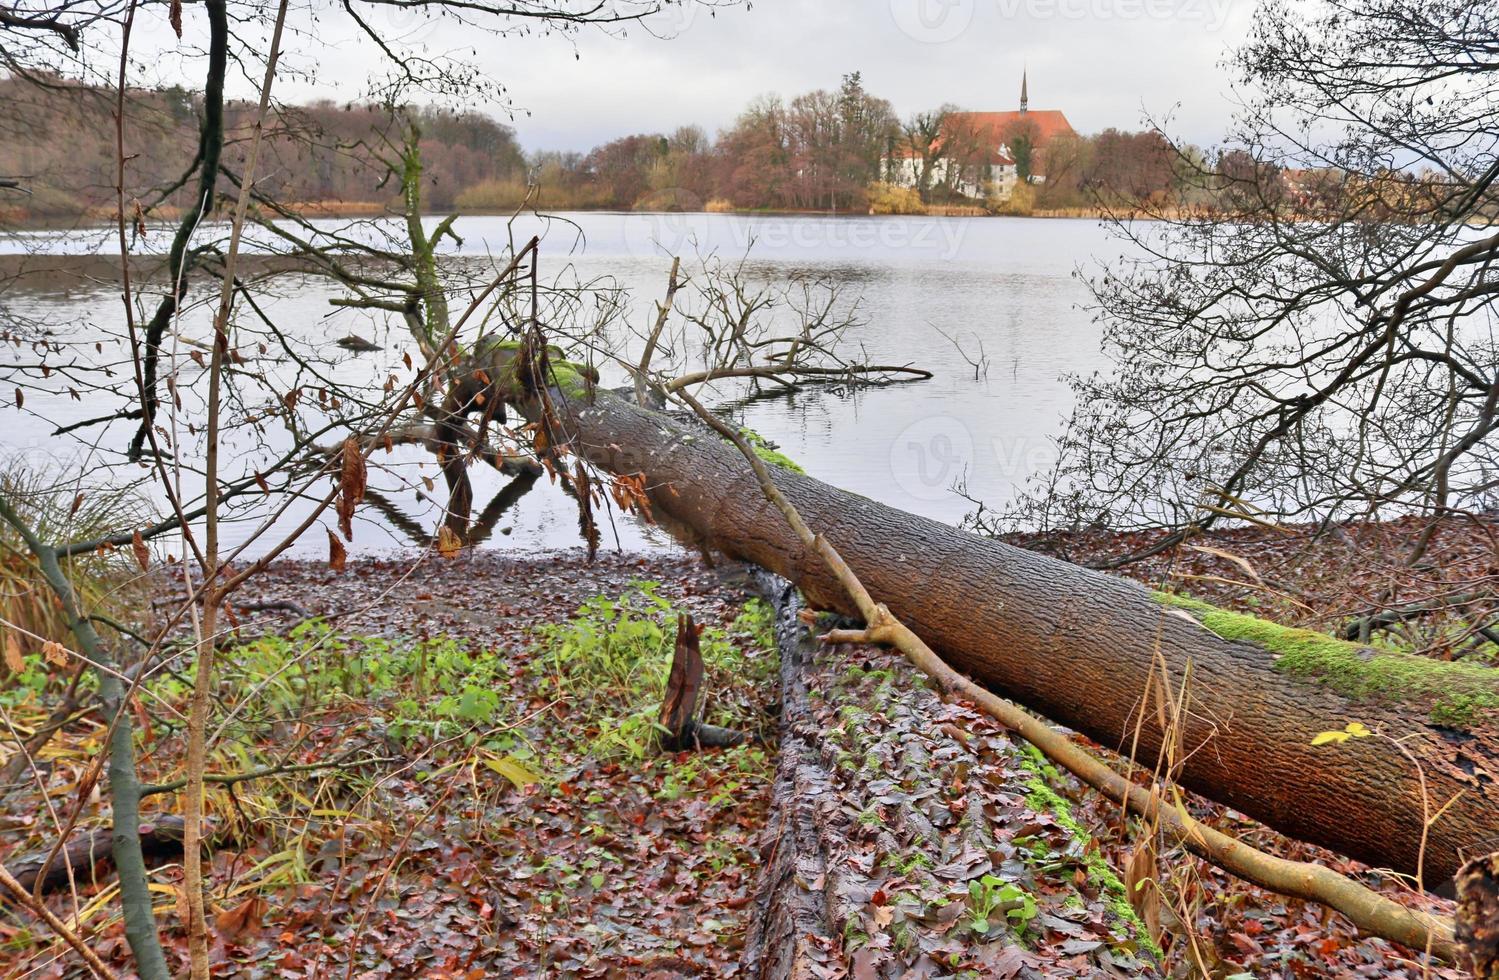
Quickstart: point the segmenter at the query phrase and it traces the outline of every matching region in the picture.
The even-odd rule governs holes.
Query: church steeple
[[[1022,84],[1020,98],[1019,109],[1020,113],[1026,113],[1028,110],[1028,101],[1027,80],[1028,70],[1023,69]]]

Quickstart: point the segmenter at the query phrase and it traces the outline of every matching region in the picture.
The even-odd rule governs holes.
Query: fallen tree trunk
[[[1499,671],[1387,653],[1158,595],[1136,584],[960,531],[781,469],[776,484],[807,521],[829,540],[871,592],[950,663],[993,689],[1154,769],[1167,738],[1174,738],[1177,781],[1294,837],[1434,882],[1452,878],[1464,857],[1487,852],[1499,838]],[[715,435],[607,392],[591,392],[563,366],[556,366],[552,421],[565,431],[575,452],[618,476],[643,476],[655,518],[697,543],[770,569],[798,584],[813,605],[849,613],[858,611],[819,555],[807,551],[762,493],[736,450]],[[1386,737],[1351,738],[1337,745],[1312,746],[1316,734],[1355,721]],[[1158,685],[1186,693],[1187,709],[1176,723],[1159,710]],[[530,419],[542,416],[535,398],[516,390],[513,402]]]
[[[43,854],[20,859],[7,869],[23,889],[45,895],[67,886],[71,876],[81,886],[105,881],[115,873],[112,852],[113,831],[110,827],[89,832],[73,840],[44,867],[47,856]],[[182,855],[184,822],[180,816],[162,815],[140,823],[139,834],[142,851],[148,863],[179,859]]]
[[[761,837],[761,862],[741,965],[744,976],[797,980],[849,975],[871,980],[926,975],[1159,977],[1162,968],[1148,931],[1130,909],[1124,884],[1093,854],[1096,844],[1073,820],[1042,771],[999,724],[970,707],[945,703],[936,689],[919,684],[912,667],[895,653],[865,645],[820,646],[803,621],[794,587],[758,570],[754,586],[775,608],[782,694],[781,739],[771,806]]]
[[[828,865],[818,807],[833,802],[833,793],[815,741],[815,727],[809,719],[804,671],[814,646],[793,634],[796,611],[793,588],[787,585],[778,597],[776,581],[761,581],[776,611],[782,698],[779,753],[770,813],[762,836],[765,843],[743,959],[745,976],[806,980],[837,962],[833,954],[837,937],[819,881],[825,882]]]

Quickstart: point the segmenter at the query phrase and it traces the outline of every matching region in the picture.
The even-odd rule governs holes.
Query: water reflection
[[[502,516],[510,512],[536,485],[541,473],[534,471],[526,471],[517,475],[499,489],[459,536],[464,547],[476,547],[488,542],[497,530]],[[380,514],[389,528],[401,534],[407,544],[424,550],[437,547],[438,541],[436,527],[404,512],[392,496],[379,488],[366,488],[365,502]],[[441,506],[441,502],[419,492],[416,499]],[[512,531],[508,527],[500,530],[507,535]]]

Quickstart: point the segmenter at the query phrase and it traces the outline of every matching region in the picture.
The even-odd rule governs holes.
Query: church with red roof
[[[928,187],[946,187],[967,197],[978,198],[989,196],[1007,197],[1019,181],[1034,183],[1045,181],[1045,149],[1054,139],[1077,135],[1062,110],[1029,108],[1028,73],[1023,73],[1018,110],[1006,111],[965,111],[949,113],[943,120],[941,132],[926,155],[935,156],[928,179]],[[915,146],[898,144],[892,147],[883,164],[888,182],[901,186],[920,187],[924,156]]]

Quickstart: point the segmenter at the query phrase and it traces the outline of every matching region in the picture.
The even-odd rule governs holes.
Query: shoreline
[[[848,219],[886,218],[897,219],[922,218],[998,218],[1056,220],[1104,220],[1124,216],[1093,208],[1040,209],[1028,214],[988,212],[978,208],[934,206],[926,211],[901,213],[782,209],[747,209],[717,210],[588,208],[527,209],[541,215],[576,214],[727,216],[734,217],[802,217]],[[96,216],[88,213],[49,215],[11,215],[0,212],[0,236],[52,231],[106,231],[117,226],[114,216]],[[389,218],[400,219],[404,216],[393,207],[369,207],[370,202],[340,202],[299,207],[294,210],[303,218],[348,220]],[[513,209],[491,208],[472,208],[459,211],[430,210],[429,215],[435,217],[456,213],[461,217],[508,217],[516,213]],[[153,210],[152,221],[176,221],[181,209],[167,206]],[[1160,216],[1129,215],[1129,221],[1159,221]],[[228,220],[217,216],[209,221]]]

